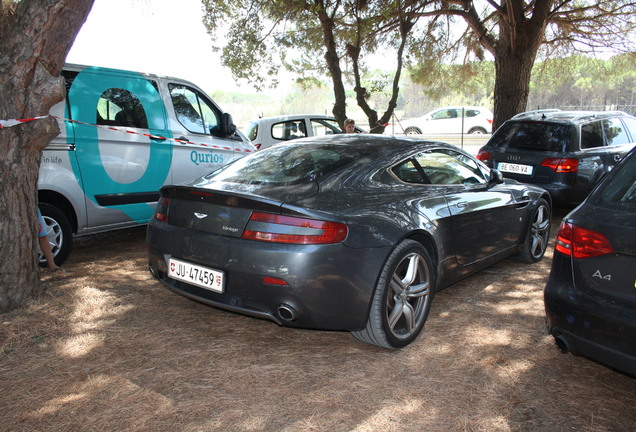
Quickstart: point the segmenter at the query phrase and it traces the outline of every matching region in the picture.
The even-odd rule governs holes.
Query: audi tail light
[[[578,159],[566,158],[547,158],[542,161],[541,166],[549,167],[556,173],[575,173],[578,171],[578,167],[579,163]]]
[[[327,244],[338,243],[344,240],[348,233],[348,229],[346,225],[340,223],[272,214],[268,213],[254,212],[251,216],[241,238],[250,240],[254,240],[267,242],[291,244]]]
[[[614,251],[608,239],[602,233],[589,229],[580,227],[563,221],[560,226],[556,241],[556,251],[571,257],[579,259],[586,258],[590,258],[613,253]]]
[[[480,150],[477,155],[477,159],[485,163],[489,162],[491,158],[490,153],[487,151]]]

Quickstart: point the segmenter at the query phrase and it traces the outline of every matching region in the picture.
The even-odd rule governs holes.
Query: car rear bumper
[[[201,233],[151,221],[147,233],[147,246],[150,269],[153,275],[175,292],[197,301],[219,308],[272,321],[284,326],[333,330],[358,330],[365,327],[373,292],[382,266],[391,248],[350,249],[340,244],[316,246],[312,245],[285,245],[245,240]],[[224,293],[218,293],[167,277],[168,261],[171,257],[223,272],[225,281]],[[271,277],[284,280],[288,285],[277,285],[264,282],[263,277]]]
[[[569,351],[573,354],[587,357],[636,377],[636,311],[631,308],[612,302],[576,288],[572,276],[570,259],[555,252],[551,272],[544,293],[545,308],[550,332],[555,338],[560,349]]]
[[[519,175],[504,173],[504,177],[513,179],[521,183],[531,184],[544,189],[549,193],[555,206],[573,207],[581,203],[589,193],[591,189],[588,187],[583,187],[579,181],[574,177],[566,177],[565,175],[561,178],[549,183],[545,183],[535,182],[530,178]]]

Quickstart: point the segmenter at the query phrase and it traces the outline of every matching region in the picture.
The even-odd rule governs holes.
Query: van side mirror
[[[228,113],[223,113],[221,117],[221,123],[220,125],[221,135],[225,137],[233,135],[236,131],[237,127],[233,122],[232,116]]]
[[[504,181],[503,175],[499,170],[495,169],[491,169],[490,172],[490,179],[488,183],[489,186],[493,186],[498,184],[502,184]]]

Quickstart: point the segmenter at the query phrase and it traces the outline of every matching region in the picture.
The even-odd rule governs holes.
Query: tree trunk
[[[0,120],[27,119],[48,114],[50,107],[64,98],[64,82],[60,74],[67,54],[76,36],[89,13],[94,0],[22,0],[16,4],[4,3],[0,13],[0,68],[3,72],[0,78]],[[57,122],[50,117],[0,129],[0,240],[0,311],[5,311],[21,306],[39,286],[39,268],[37,264],[37,181],[42,151],[59,132]]]
[[[494,50],[495,64],[494,111],[493,131],[507,120],[518,113],[525,111],[527,105],[532,68],[539,48],[543,41],[548,15],[554,0],[537,0],[529,18],[521,2],[501,2],[505,5],[502,9],[499,25],[499,40],[489,47]]]
[[[322,1],[317,2],[319,8],[318,17],[321,24],[323,35],[323,40],[326,48],[325,59],[333,85],[335,101],[334,106],[332,111],[337,121],[342,125],[346,119],[346,95],[342,75],[342,71],[340,67],[340,60],[337,51],[337,46],[334,35],[334,21],[328,14]]]
[[[529,93],[529,88],[532,68],[534,61],[534,54],[525,52],[518,56],[514,55],[498,55],[495,59],[494,113],[493,131],[508,119],[517,114],[526,110]]]

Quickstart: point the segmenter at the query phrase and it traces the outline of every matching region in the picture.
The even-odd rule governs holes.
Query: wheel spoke
[[[403,305],[402,301],[398,300],[395,304],[388,317],[388,325],[391,330],[394,330],[396,325],[402,316],[403,312]]]
[[[392,290],[396,295],[400,295],[405,289],[405,287],[402,281],[398,275],[394,273],[391,281],[390,286]]]
[[[409,298],[420,297],[425,296],[429,294],[429,282],[427,281],[420,284],[414,285],[409,286],[407,289],[407,295]]]
[[[536,217],[533,223],[533,229],[539,232],[544,231],[548,227],[550,222],[547,216],[547,209],[544,207],[540,207],[537,211]]]
[[[407,335],[411,333],[415,326],[415,312],[411,304],[398,300],[395,304],[388,318],[388,324],[392,331],[396,326],[402,317],[404,318],[404,325]]]
[[[545,248],[545,241],[542,235],[536,235],[532,237],[531,247],[531,251],[533,256],[537,256],[541,254]]]
[[[406,274],[402,280],[403,286],[409,286],[415,282],[419,266],[419,255],[414,255],[409,256],[409,261]]]

